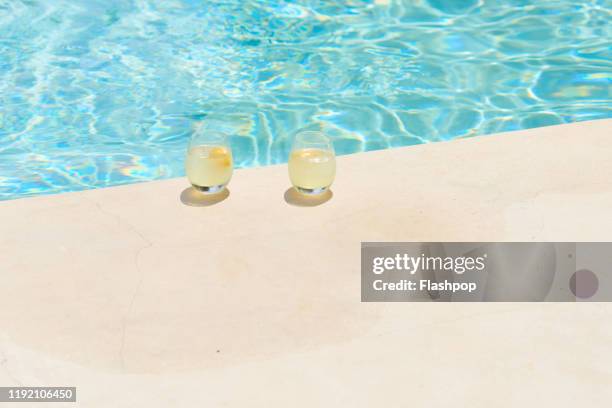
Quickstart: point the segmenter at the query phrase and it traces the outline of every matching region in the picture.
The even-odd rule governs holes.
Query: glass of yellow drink
[[[189,144],[185,162],[185,168],[187,177],[194,188],[199,191],[206,194],[212,194],[220,192],[226,187],[230,180],[233,172],[233,166],[232,153],[226,135],[223,133],[207,129],[198,129],[193,134]]]
[[[295,139],[289,159],[288,164],[289,176],[292,184],[297,191],[303,194],[314,195],[324,193],[334,181],[336,169],[334,149],[330,139],[324,133],[316,131],[306,131],[298,134]]]

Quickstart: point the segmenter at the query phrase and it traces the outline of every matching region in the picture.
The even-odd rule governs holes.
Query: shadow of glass
[[[291,205],[303,207],[312,207],[316,206],[321,205],[330,200],[333,196],[332,190],[326,190],[324,193],[316,195],[308,195],[299,193],[295,188],[291,187],[284,194],[284,198],[287,203]]]
[[[215,194],[204,194],[198,191],[194,187],[189,187],[182,191],[180,198],[181,202],[186,205],[190,206],[199,207],[211,206],[223,201],[228,198],[230,194],[229,190],[226,188],[220,192]]]

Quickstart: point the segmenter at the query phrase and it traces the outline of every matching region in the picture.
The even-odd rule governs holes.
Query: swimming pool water
[[[332,136],[337,153],[344,154],[569,122],[612,117],[612,0],[573,1],[476,0],[266,1],[126,0],[0,0],[0,199],[101,187],[184,175],[184,150],[193,125],[200,121],[229,131],[237,167],[286,162],[292,135],[299,129],[322,128]]]

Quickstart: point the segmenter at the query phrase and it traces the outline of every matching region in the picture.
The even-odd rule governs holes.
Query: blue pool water
[[[612,0],[507,1],[447,0],[293,1],[255,0],[205,1],[183,0],[0,0],[0,199],[101,187],[183,175],[184,148],[192,128],[199,120],[231,132],[235,160],[239,168],[285,162],[294,131],[307,128],[324,128],[333,138],[337,152],[342,154],[570,122],[612,117]]]

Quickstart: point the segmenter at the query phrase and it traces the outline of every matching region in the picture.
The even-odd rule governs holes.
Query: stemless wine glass
[[[194,131],[189,143],[185,164],[186,174],[190,182],[195,189],[206,194],[214,194],[222,191],[230,181],[233,171],[233,162],[231,149],[228,143],[227,135],[221,132],[204,128],[199,128]]]
[[[323,193],[327,190],[334,180],[336,169],[334,149],[330,139],[324,133],[317,131],[304,131],[297,135],[293,144],[288,163],[289,175],[292,184],[297,191],[303,194],[314,195]]]

